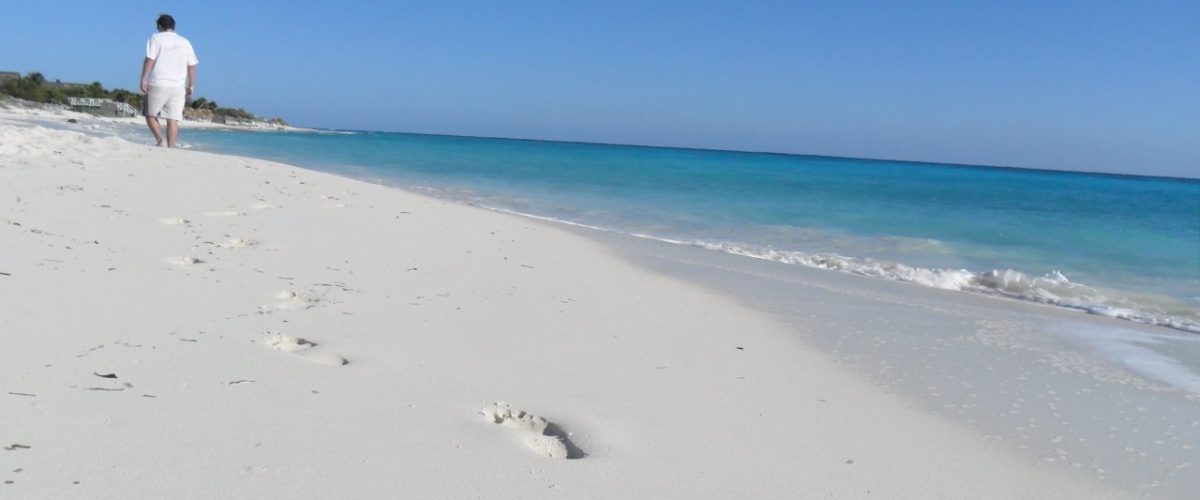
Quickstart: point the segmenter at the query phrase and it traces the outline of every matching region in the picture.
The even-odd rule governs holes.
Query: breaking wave
[[[1136,302],[1084,284],[1073,282],[1057,270],[1044,276],[1032,276],[1012,269],[975,272],[962,269],[915,267],[896,262],[843,256],[829,253],[812,253],[780,250],[736,243],[674,240],[650,237],[671,243],[684,244],[737,255],[809,267],[877,277],[934,288],[990,294],[1081,310],[1095,314],[1200,334],[1200,321],[1168,312],[1162,308]]]
[[[1161,326],[1192,333],[1200,333],[1200,310],[1188,311],[1189,305],[1177,304],[1169,297],[1154,297],[1153,301],[1164,303],[1162,308],[1125,298],[1116,293],[1072,281],[1061,272],[1055,271],[1043,276],[1034,276],[1011,269],[974,272],[964,269],[916,267],[893,261],[845,256],[832,253],[815,253],[779,250],[770,247],[740,243],[674,239],[639,233],[633,233],[551,217],[532,214],[480,203],[472,203],[478,206],[501,212],[589,229],[626,234],[636,237],[674,244],[692,246],[725,253],[788,264],[893,280],[933,288],[987,294],[1080,310],[1090,313],[1144,324]]]

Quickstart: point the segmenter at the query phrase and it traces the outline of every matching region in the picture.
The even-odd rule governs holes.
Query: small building
[[[7,81],[12,80],[20,79],[21,77],[20,73],[16,72],[4,71],[0,71],[0,83]]]
[[[68,97],[68,102],[70,106],[77,108],[85,108],[82,110],[101,116],[128,117],[138,116],[137,110],[127,103],[120,102],[116,102],[110,99],[79,97]]]
[[[68,97],[68,101],[69,105],[74,107],[97,108],[101,108],[104,104],[112,101],[108,99],[81,97]]]

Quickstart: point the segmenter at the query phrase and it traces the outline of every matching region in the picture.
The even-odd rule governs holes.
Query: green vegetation
[[[83,97],[108,99],[129,104],[135,108],[140,108],[143,96],[139,93],[118,88],[109,90],[104,88],[100,82],[84,84],[63,83],[57,80],[49,83],[40,72],[32,72],[26,75],[0,82],[0,94],[7,95],[34,102],[68,105],[68,97]],[[269,120],[257,116],[241,108],[220,108],[215,101],[210,101],[203,97],[198,97],[189,103],[185,115],[189,119],[211,120],[225,123],[229,121],[263,121],[277,125],[287,125],[281,118],[273,118]]]
[[[240,108],[229,108],[221,107],[214,101],[210,101],[203,97],[198,97],[188,104],[189,109],[185,111],[185,116],[191,116],[195,119],[210,120],[226,123],[233,121],[264,121],[276,125],[287,125],[281,118],[264,119]]]
[[[88,84],[78,84],[64,83],[60,81],[48,82],[42,74],[37,72],[32,72],[25,76],[3,81],[0,85],[0,93],[35,102],[46,103],[67,104],[68,97],[86,97],[111,99],[118,102],[126,102],[136,107],[141,105],[141,95],[122,89],[105,90],[99,81]]]
[[[203,97],[198,97],[192,101],[189,105],[190,108],[195,109],[199,109],[216,110],[218,107],[216,101],[210,101]]]

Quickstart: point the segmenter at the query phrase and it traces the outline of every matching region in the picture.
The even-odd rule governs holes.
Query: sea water
[[[1200,180],[794,155],[393,133],[332,131],[269,133],[187,130],[187,143],[197,149],[269,159],[382,183],[497,210],[767,260],[910,282],[931,287],[1007,296],[1200,333]]]

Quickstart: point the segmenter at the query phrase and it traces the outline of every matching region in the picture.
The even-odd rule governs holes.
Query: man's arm
[[[197,65],[189,65],[187,69],[186,97],[191,98],[193,94],[196,83]]]
[[[149,86],[147,78],[155,63],[155,59],[147,57],[144,61],[140,81],[140,87],[143,94],[147,94]],[[189,68],[189,72],[191,73],[191,68]]]

